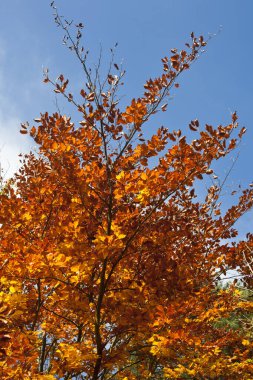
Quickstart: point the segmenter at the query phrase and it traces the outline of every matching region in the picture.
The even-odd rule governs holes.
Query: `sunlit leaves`
[[[0,195],[1,262],[0,319],[0,368],[5,378],[22,379],[51,379],[56,378],[98,380],[117,379],[203,378],[246,379],[251,364],[252,334],[245,333],[252,307],[233,284],[227,289],[217,289],[218,282],[228,269],[235,269],[243,276],[245,284],[252,285],[252,260],[253,235],[248,234],[246,241],[238,242],[235,224],[242,215],[253,207],[252,188],[242,191],[236,204],[225,211],[220,198],[222,186],[212,164],[233,151],[245,132],[244,127],[236,137],[237,113],[232,114],[232,121],[226,126],[201,126],[197,118],[189,122],[189,129],[193,136],[186,137],[182,130],[171,130],[161,127],[151,134],[145,130],[146,124],[159,110],[166,112],[167,98],[179,75],[195,61],[205,45],[204,38],[191,35],[192,42],[183,50],[171,49],[171,56],[162,59],[162,75],[146,82],[143,96],[134,99],[122,109],[118,92],[124,73],[119,65],[112,61],[111,70],[102,82],[97,70],[94,80],[86,66],[86,57],[80,47],[82,24],[77,24],[76,46],[69,35],[70,23],[62,19],[53,5],[57,23],[65,30],[65,44],[75,52],[83,67],[87,82],[84,89],[79,90],[80,105],[66,90],[70,82],[61,75],[53,82],[46,71],[46,81],[52,84],[56,93],[69,100],[78,112],[80,123],[74,124],[71,118],[57,112],[52,115],[45,113],[34,119],[36,126],[21,124],[21,134],[29,134],[37,145],[36,151],[21,158],[22,166],[12,180],[7,183]],[[202,202],[198,197],[196,181],[207,181],[211,179]],[[245,312],[239,329],[235,330],[227,321],[234,315],[240,315]]]

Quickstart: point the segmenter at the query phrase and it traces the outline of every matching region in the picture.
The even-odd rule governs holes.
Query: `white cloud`
[[[4,177],[10,177],[18,169],[19,163],[19,159],[18,154],[23,151],[26,144],[24,144],[24,140],[18,132],[19,128],[17,127],[20,125],[20,121],[17,117],[13,116],[8,117],[4,117],[0,113],[0,164],[3,171]]]
[[[6,73],[3,68],[6,57],[4,46],[3,42],[0,39],[0,163],[3,174],[5,178],[12,176],[17,169],[19,165],[19,158],[18,156],[21,151],[24,151],[27,146],[27,138],[25,138],[19,134],[20,119],[18,109],[8,96],[6,89],[8,85],[8,81]]]

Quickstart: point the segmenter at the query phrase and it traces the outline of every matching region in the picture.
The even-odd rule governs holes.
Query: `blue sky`
[[[126,101],[141,94],[145,80],[160,73],[161,64],[160,59],[174,47],[183,48],[191,32],[206,36],[215,34],[208,45],[206,51],[192,68],[180,78],[181,87],[173,93],[173,98],[169,103],[168,111],[149,125],[150,132],[154,131],[161,123],[171,129],[180,128],[184,131],[188,131],[188,122],[197,117],[202,125],[206,123],[214,125],[230,123],[230,115],[235,109],[238,113],[240,124],[246,127],[248,131],[240,148],[240,157],[230,177],[230,184],[245,185],[252,181],[253,143],[252,108],[253,104],[252,49],[253,27],[252,21],[253,7],[253,0],[130,0],[126,1],[112,0],[58,0],[56,3],[60,12],[68,18],[85,23],[85,36],[84,45],[90,49],[91,64],[96,62],[100,43],[103,48],[104,62],[110,48],[118,41],[117,57],[119,63],[122,59],[126,70],[126,85],[123,92]],[[30,150],[33,145],[32,141],[18,133],[20,121],[31,121],[42,112],[56,110],[55,97],[49,86],[42,83],[42,67],[48,67],[54,79],[61,73],[70,78],[74,90],[82,87],[84,79],[76,61],[61,43],[62,33],[54,24],[48,0],[1,0],[0,7],[0,161],[9,174],[17,167],[17,152]],[[225,174],[231,164],[231,160],[220,166],[221,176]],[[59,101],[62,112],[71,113],[71,109],[63,101]],[[248,225],[249,217],[242,222]]]

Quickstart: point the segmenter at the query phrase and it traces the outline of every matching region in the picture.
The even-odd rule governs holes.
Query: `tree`
[[[195,138],[189,143],[180,130],[171,132],[162,126],[149,140],[143,134],[145,125],[158,110],[166,111],[165,101],[180,74],[189,68],[206,44],[202,36],[198,38],[191,34],[191,44],[186,44],[187,50],[172,50],[172,55],[162,59],[163,69],[162,75],[145,83],[143,96],[133,99],[130,105],[121,111],[118,92],[125,73],[113,60],[105,82],[101,79],[98,67],[93,75],[87,65],[87,56],[80,44],[83,25],[77,24],[77,40],[72,37],[69,23],[65,23],[55,10],[55,21],[65,30],[64,42],[77,55],[87,80],[86,88],[80,90],[81,102],[67,91],[68,81],[61,74],[55,83],[45,72],[45,81],[53,84],[55,92],[61,94],[73,104],[81,117],[80,125],[75,127],[70,118],[57,112],[52,115],[45,113],[35,120],[37,126],[22,125],[21,134],[29,133],[37,145],[38,153],[25,154],[20,171],[4,185],[1,195],[0,219],[1,227],[1,296],[5,342],[1,353],[0,370],[2,379],[149,379],[248,379],[252,370],[252,336],[245,336],[244,329],[234,329],[219,322],[242,311],[253,312],[250,300],[242,298],[234,284],[225,289],[217,289],[218,277],[229,269],[236,269],[250,286],[252,279],[249,265],[253,241],[253,234],[247,234],[247,241],[236,242],[235,222],[252,207],[253,189],[244,189],[236,205],[224,212],[219,203],[221,187],[217,177],[213,175],[212,163],[233,152],[245,131],[245,127],[234,137],[238,124],[235,112],[229,125],[215,127],[208,125],[201,129],[198,120],[192,120],[189,126]],[[204,178],[213,178],[203,203],[195,195],[195,182]],[[149,160],[155,156],[158,162],[152,165]]]

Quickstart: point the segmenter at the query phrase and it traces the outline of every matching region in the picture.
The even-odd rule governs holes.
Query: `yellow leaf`
[[[79,221],[75,221],[73,224],[74,228],[78,228],[77,227],[79,223]]]
[[[32,218],[31,214],[28,212],[26,212],[23,216],[24,219],[29,220]]]
[[[219,347],[215,347],[214,352],[214,354],[218,354],[222,351],[221,350]]]
[[[120,234],[116,235],[118,239],[123,239],[127,236],[124,234]]]
[[[76,197],[75,197],[71,199],[71,202],[74,203],[81,203],[80,199]]]
[[[80,268],[80,266],[81,265],[78,264],[74,265],[70,268],[72,272],[78,272]]]
[[[73,275],[75,276],[71,276],[70,281],[72,283],[77,283],[79,280],[79,276],[77,275]]]
[[[10,286],[9,290],[11,294],[12,292],[12,294],[16,292],[16,288],[12,286]]]
[[[147,181],[147,177],[148,178],[146,173],[144,171],[141,175],[141,179],[145,181],[146,179]]]
[[[121,171],[116,177],[117,180],[119,180],[125,177],[125,172],[123,171]]]

